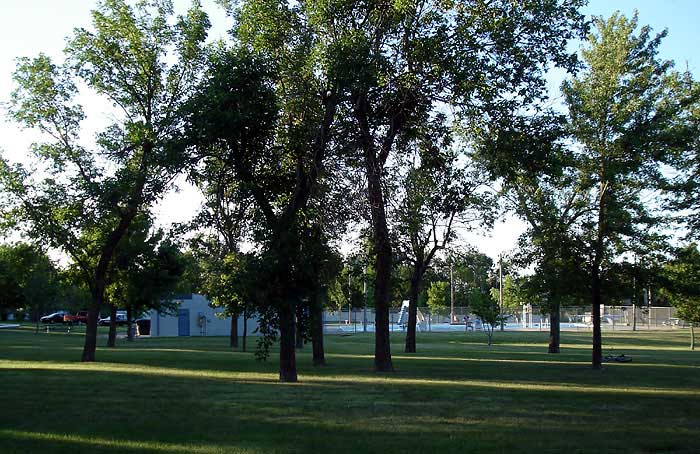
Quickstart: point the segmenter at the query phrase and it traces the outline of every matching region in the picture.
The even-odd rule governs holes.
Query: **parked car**
[[[64,323],[64,319],[65,315],[70,314],[66,311],[58,311],[45,316],[40,318],[40,322],[45,324],[58,323]]]
[[[64,323],[79,324],[86,324],[88,319],[88,311],[78,311],[75,315],[69,314],[64,315]]]
[[[116,316],[116,321],[117,325],[122,326],[127,324],[127,318],[126,311],[117,311]],[[104,318],[98,320],[98,325],[102,326],[106,326],[110,325],[111,319],[111,318],[112,317],[108,316]]]

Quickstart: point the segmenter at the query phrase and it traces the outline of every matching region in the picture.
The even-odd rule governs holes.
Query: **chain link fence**
[[[676,309],[672,307],[630,306],[601,306],[601,330],[651,330],[689,328],[688,324],[676,316]],[[430,311],[427,307],[419,308],[417,327],[418,331],[450,331],[470,329],[482,329],[481,320],[467,307],[455,307],[453,312],[448,308]],[[353,308],[349,309],[324,312],[324,330],[328,333],[374,332],[375,313],[373,309]],[[538,306],[524,305],[520,311],[507,314],[506,330],[548,330],[550,326],[549,314],[541,312]],[[560,324],[562,330],[590,330],[592,326],[591,306],[583,307],[560,307]],[[399,309],[391,309],[389,315],[390,331],[404,331],[408,320],[407,311]],[[465,315],[470,324],[466,324]]]

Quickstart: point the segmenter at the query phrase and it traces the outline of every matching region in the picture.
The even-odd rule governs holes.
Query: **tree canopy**
[[[76,28],[65,49],[65,62],[55,64],[45,55],[20,59],[14,75],[16,86],[10,105],[11,116],[23,126],[38,129],[45,140],[31,148],[39,170],[33,172],[18,164],[0,161],[0,184],[10,199],[4,209],[27,236],[49,247],[58,248],[71,257],[93,296],[82,360],[94,362],[98,312],[103,302],[108,270],[118,245],[136,216],[145,211],[165,193],[185,162],[184,150],[174,140],[183,120],[179,108],[195,87],[203,57],[203,45],[209,24],[206,14],[196,2],[184,16],[172,21],[173,7],[170,1],[143,1],[131,6],[122,0],[107,0],[98,4],[92,15],[92,29]],[[79,84],[111,102],[119,112],[114,122],[97,134],[94,146],[81,143],[81,123],[85,117],[82,106],[77,103]]]

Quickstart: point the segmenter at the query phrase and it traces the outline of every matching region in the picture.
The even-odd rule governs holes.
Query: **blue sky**
[[[88,0],[1,0],[0,5],[0,102],[7,101],[12,87],[11,75],[15,65],[15,59],[20,56],[34,56],[43,51],[53,58],[60,59],[66,36],[77,26],[90,26],[90,10],[96,2]],[[616,9],[629,17],[635,9],[639,10],[639,25],[649,24],[657,33],[668,28],[670,34],[663,42],[660,50],[661,58],[675,60],[677,69],[684,70],[687,62],[696,79],[700,79],[700,0],[591,0],[583,12],[588,15],[610,16]],[[523,226],[513,219],[509,218],[498,224],[489,236],[470,239],[478,244],[479,249],[493,257],[515,246],[515,241]],[[4,150],[4,155],[12,159],[21,159],[31,142],[37,138],[29,131],[20,131],[17,126],[5,121],[4,109],[0,108],[0,149]],[[166,198],[156,209],[163,223],[186,220],[192,213],[197,204],[196,192],[183,186],[183,192]],[[212,34],[215,38],[225,34],[229,21],[212,0],[202,0],[204,7],[210,14],[213,23]],[[97,129],[108,113],[102,111],[105,106],[97,103],[85,106],[92,119],[85,125],[88,130]],[[176,8],[183,12],[188,2],[184,0],[175,0]],[[553,89],[560,83],[559,77],[554,75],[550,84]]]

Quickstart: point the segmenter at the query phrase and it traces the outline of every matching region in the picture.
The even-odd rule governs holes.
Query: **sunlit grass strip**
[[[49,362],[12,361],[0,360],[0,369],[63,371],[77,371],[104,372],[153,376],[214,379],[233,380],[244,383],[266,383],[279,381],[277,374],[220,371],[207,369],[182,369],[126,364],[104,363],[71,363]]]
[[[465,379],[456,380],[436,379],[406,378],[389,375],[372,375],[368,376],[348,375],[334,375],[330,376],[304,375],[299,383],[285,385],[298,386],[341,385],[347,383],[373,385],[388,385],[418,387],[436,387],[440,386],[457,387],[470,387],[513,391],[517,390],[598,394],[617,394],[621,393],[643,395],[690,397],[700,397],[700,390],[690,389],[681,390],[677,389],[651,387],[587,386],[531,382],[527,383],[518,383],[506,381],[493,381]],[[108,363],[60,363],[0,360],[0,370],[87,371],[98,371],[122,374],[132,374],[161,377],[230,380],[245,384],[278,384],[277,374],[210,370],[191,370],[137,365],[139,366]]]
[[[392,355],[392,358],[396,360],[422,361],[468,362],[487,363],[512,363],[552,365],[552,364],[567,365],[577,365],[586,366],[590,365],[590,360],[582,361],[541,360],[507,359],[479,358],[465,358],[426,356],[412,356]],[[670,364],[660,363],[626,363],[624,367],[663,367],[689,369],[700,369],[700,366]],[[365,359],[370,360],[374,357],[369,355],[337,354],[330,354],[326,357],[333,358]],[[614,367],[618,364],[611,363]]]
[[[228,446],[202,446],[179,444],[155,442],[109,439],[105,438],[80,436],[80,435],[22,431],[16,430],[0,430],[0,439],[13,438],[23,440],[27,440],[51,442],[62,442],[81,445],[85,447],[109,447],[121,449],[140,450],[172,453],[213,454],[227,453],[246,454],[254,454],[263,452],[264,451]]]

